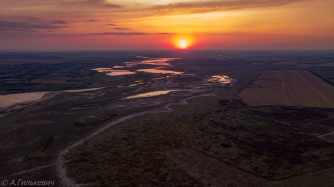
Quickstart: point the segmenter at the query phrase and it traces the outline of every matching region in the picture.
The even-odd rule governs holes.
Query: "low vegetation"
[[[72,176],[77,179],[77,183],[93,183],[98,182],[102,185],[108,184],[112,185],[127,186],[131,184],[137,186],[143,185],[162,186],[168,185],[193,186],[207,183],[203,179],[195,177],[193,171],[187,170],[187,175],[180,169],[185,167],[172,156],[177,154],[177,150],[190,149],[198,153],[196,162],[204,162],[209,157],[219,162],[229,171],[231,166],[236,166],[238,170],[232,170],[248,176],[247,180],[232,175],[224,178],[225,184],[232,184],[231,181],[257,180],[252,182],[254,184],[287,178],[298,175],[316,171],[334,166],[332,158],[334,154],[334,147],[332,143],[315,137],[315,134],[320,134],[334,128],[331,122],[334,118],[332,109],[270,106],[257,107],[247,106],[241,101],[235,99],[227,100],[219,100],[215,97],[210,97],[207,101],[206,107],[191,114],[190,109],[203,101],[203,97],[196,99],[188,106],[175,106],[176,113],[160,114],[133,119],[118,126],[89,141],[68,156],[67,159],[71,160],[68,164]],[[207,170],[202,173],[209,172],[206,178],[215,181],[214,176]],[[208,108],[208,103],[217,103]],[[199,158],[204,152],[203,160]]]
[[[44,158],[48,156],[49,156],[48,149],[49,151],[49,148],[53,141],[53,137],[49,137],[51,138],[44,139],[40,141],[40,145],[34,152],[30,153],[27,156],[26,154],[26,158]]]
[[[87,127],[99,124],[107,121],[116,117],[118,115],[116,114],[110,114],[112,115],[102,116],[98,115],[90,116],[85,116],[78,119],[74,124],[75,126],[80,127]]]

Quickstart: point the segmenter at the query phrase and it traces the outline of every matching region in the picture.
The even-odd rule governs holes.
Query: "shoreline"
[[[85,89],[71,90],[55,91],[37,92],[19,93],[12,94],[0,95],[0,97],[2,96],[4,97],[9,95],[28,94],[40,94],[45,93],[39,97],[41,98],[39,98],[31,100],[22,101],[14,102],[12,104],[2,107],[0,107],[0,112],[5,111],[17,105],[28,105],[33,104],[47,100],[52,98],[57,95],[64,93],[78,93],[82,92],[95,91],[100,90],[105,88],[107,87],[100,87],[96,88],[91,88]],[[22,106],[21,108],[23,108]]]

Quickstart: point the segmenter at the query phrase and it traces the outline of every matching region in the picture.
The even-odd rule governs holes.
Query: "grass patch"
[[[97,115],[89,116],[85,116],[78,119],[77,120],[74,124],[75,126],[80,127],[87,127],[99,124],[114,118],[118,115],[116,114],[110,114],[112,115],[101,116]]]

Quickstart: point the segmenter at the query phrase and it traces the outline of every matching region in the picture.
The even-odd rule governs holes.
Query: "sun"
[[[178,47],[181,49],[185,49],[189,47],[189,43],[186,39],[182,39],[178,41]]]
[[[193,43],[193,39],[191,37],[187,37],[181,36],[183,37],[176,37],[173,39],[173,43],[176,48],[184,50],[189,48]]]

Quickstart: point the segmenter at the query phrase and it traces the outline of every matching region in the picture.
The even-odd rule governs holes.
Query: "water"
[[[125,66],[120,66],[118,65],[111,68],[99,68],[91,69],[102,73],[106,73],[106,75],[111,76],[117,76],[132,75],[137,73],[138,72],[152,73],[159,74],[183,74],[183,72],[180,72],[168,70],[161,70],[156,68],[148,69],[142,69],[135,71],[124,70],[123,68],[132,67],[134,67],[140,64],[159,66],[162,67],[171,66],[169,62],[180,58],[155,58],[153,59],[145,58],[145,60],[140,61],[128,62],[124,62]]]
[[[99,88],[92,88],[86,89],[72,90],[68,90],[63,92],[70,93],[77,93],[89,91],[93,91],[100,90],[106,87],[101,87]]]
[[[151,59],[145,58],[149,60],[144,60],[137,62],[125,62],[126,66],[128,67],[132,67],[136,66],[140,64],[148,65],[163,66],[171,66],[169,62],[170,61],[176,60],[177,59],[181,59],[179,58],[157,58]]]
[[[30,101],[35,101],[40,99],[48,92],[33,92],[31,93],[20,93],[16,94],[0,95],[0,108],[2,108],[10,106],[17,103],[22,103]]]
[[[139,72],[151,73],[158,74],[173,74],[180,75],[184,73],[182,72],[174,71],[170,70],[154,69],[141,69],[136,71]]]
[[[97,71],[101,73],[103,72],[108,73],[105,75],[111,76],[115,76],[130,75],[136,74],[136,72],[132,72],[128,70],[115,70],[111,68],[94,68],[96,69],[91,69]]]
[[[20,93],[16,94],[0,95],[0,108],[4,108],[12,105],[21,103],[32,102],[37,101],[43,99],[46,94],[52,93],[50,92],[32,92],[30,93]],[[99,90],[104,88],[106,87],[101,87],[97,88],[91,88],[87,89],[71,90],[55,92],[51,92],[54,93],[45,98],[48,99],[54,96],[55,95],[62,93],[76,93],[90,91],[94,91]]]
[[[124,98],[127,99],[133,99],[140,98],[151,97],[161,95],[165,95],[171,92],[181,91],[179,90],[165,90],[163,91],[156,91],[144,93],[131,96]]]
[[[210,76],[212,77],[208,79],[208,82],[219,82],[223,84],[229,84],[233,82],[233,79],[228,76],[224,75],[213,75],[215,76]]]

